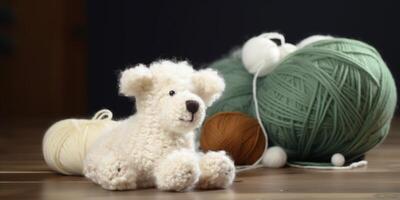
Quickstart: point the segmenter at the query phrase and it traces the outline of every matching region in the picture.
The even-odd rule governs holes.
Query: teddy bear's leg
[[[200,171],[198,163],[198,156],[196,153],[189,150],[178,150],[168,155],[165,159],[161,160],[159,164],[156,168],[154,173],[156,180],[156,185],[158,189],[169,191],[184,191],[193,188],[199,179]]]
[[[100,185],[104,188],[110,190],[123,190],[136,189],[136,173],[133,168],[133,167],[127,160],[122,157],[118,157],[114,152],[102,152],[95,155],[90,155],[85,159],[83,172],[86,177],[90,179],[94,182]]]
[[[201,173],[199,181],[196,188],[203,189],[209,189],[226,188],[231,185],[235,177],[235,167],[233,161],[228,157],[224,151],[217,152],[209,152],[202,156],[200,160],[200,167]]]

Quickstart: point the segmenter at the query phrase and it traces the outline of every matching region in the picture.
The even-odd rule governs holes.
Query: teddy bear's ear
[[[211,106],[213,102],[219,98],[222,94],[225,88],[225,83],[222,77],[218,75],[217,71],[216,71],[212,69],[206,69],[195,72],[192,77],[192,81],[194,85],[195,89],[195,93],[197,93],[203,100],[207,106]]]
[[[127,96],[137,96],[147,91],[152,87],[153,83],[153,79],[152,74],[149,68],[142,64],[137,65],[137,66],[124,70],[121,74],[119,82],[119,92],[124,95]]]

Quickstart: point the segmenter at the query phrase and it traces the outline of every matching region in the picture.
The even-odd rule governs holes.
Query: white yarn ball
[[[247,41],[244,45],[242,49],[242,61],[245,67],[250,73],[255,74],[261,65],[262,67],[259,73],[259,76],[263,76],[273,71],[280,59],[280,52],[278,47],[276,43],[266,37],[258,36],[259,37],[254,37]]]
[[[278,146],[276,146],[268,148],[263,157],[263,158],[262,162],[265,167],[276,168],[284,167],[287,161],[287,155],[283,148],[282,148]]]
[[[286,43],[279,46],[280,54],[280,60],[281,60],[287,56],[289,54],[297,50],[297,47],[295,45],[288,43]]]
[[[327,35],[313,35],[311,36],[310,36],[304,39],[297,44],[298,49],[299,48],[302,48],[308,45],[309,44],[322,40],[331,39],[334,37]]]
[[[344,165],[345,163],[345,158],[342,154],[338,153],[334,154],[331,158],[331,162],[334,166],[338,166],[339,167]]]
[[[106,128],[110,128],[118,122],[111,120],[112,114],[107,113],[103,110],[98,112],[92,120],[76,119],[68,119],[57,122],[50,127],[45,133],[42,144],[42,148],[45,161],[50,168],[63,174],[70,175],[82,175],[83,163],[86,153],[94,142]]]

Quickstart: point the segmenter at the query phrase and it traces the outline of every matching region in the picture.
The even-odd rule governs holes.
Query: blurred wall
[[[160,0],[139,1],[119,0],[0,0],[0,119],[19,118],[55,118],[70,117],[91,114],[102,108],[109,108],[119,117],[127,116],[133,112],[133,101],[118,95],[117,80],[119,71],[130,64],[147,63],[160,58],[169,58],[188,59],[197,67],[205,66],[230,51],[233,47],[242,45],[248,38],[266,31],[279,31],[285,33],[287,41],[294,43],[312,34],[329,34],[363,40],[377,48],[382,54],[396,78],[400,75],[397,38],[400,33],[398,26],[400,17],[398,10],[398,3],[394,0],[379,1],[353,0],[320,1],[316,0],[300,1],[268,1],[263,0],[241,1],[220,0],[216,1]]]
[[[335,0],[328,1],[314,0],[292,1],[253,0],[247,1],[217,0],[193,1],[183,0],[169,1],[165,0],[143,1],[113,0],[88,0],[89,42],[89,111],[92,113],[101,108],[106,107],[110,108],[119,116],[125,116],[131,114],[133,103],[126,98],[118,96],[117,85],[118,71],[130,64],[147,63],[160,58],[170,58],[189,59],[196,66],[204,66],[225,54],[232,48],[242,44],[251,37],[266,31],[279,31],[285,34],[288,42],[296,43],[302,39],[313,34],[331,34],[335,36],[347,37],[362,40],[374,46],[379,50],[391,69],[396,79],[400,76],[399,44],[398,39],[400,32],[398,27],[400,18],[398,1],[392,0],[379,1],[357,0]]]
[[[85,31],[86,17],[85,2],[81,0],[10,0],[6,1],[2,0],[0,4],[0,14],[3,20],[0,19],[0,38],[3,38],[3,51],[0,51],[0,118],[55,118],[64,116],[79,115],[86,113],[87,96],[86,91],[87,49]]]

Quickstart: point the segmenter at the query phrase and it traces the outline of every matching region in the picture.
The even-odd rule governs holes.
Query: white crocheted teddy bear
[[[194,129],[200,126],[205,116],[206,107],[211,105],[222,93],[225,87],[224,81],[214,70],[208,69],[196,71],[186,62],[176,62],[165,60],[152,63],[149,67],[141,64],[122,72],[119,85],[120,93],[126,96],[134,96],[136,100],[137,113],[130,117],[121,121],[114,127],[104,132],[90,149],[84,161],[84,175],[104,188],[111,190],[125,190],[141,188],[156,187],[162,190],[173,191],[184,191],[195,187],[203,189],[225,188],[232,184],[235,174],[235,169],[232,160],[222,152],[195,153],[194,144]]]

